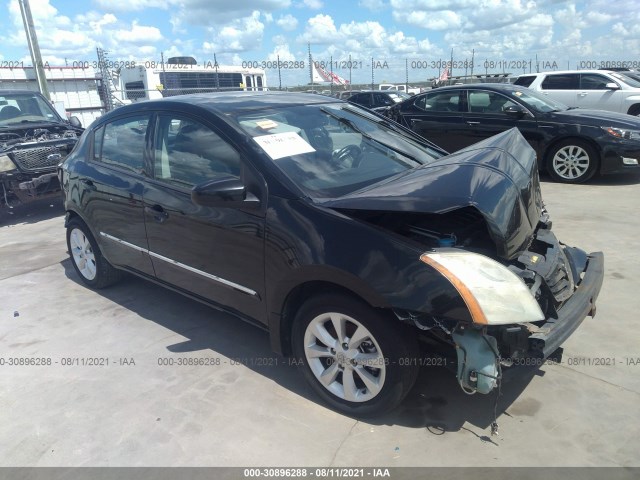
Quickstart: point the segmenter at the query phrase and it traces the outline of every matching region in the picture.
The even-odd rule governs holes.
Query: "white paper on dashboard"
[[[306,153],[310,153],[316,151],[313,147],[295,132],[284,132],[268,135],[254,137],[254,139],[263,150],[274,160],[288,156]]]

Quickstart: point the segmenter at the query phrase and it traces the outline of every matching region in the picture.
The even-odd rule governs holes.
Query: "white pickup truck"
[[[421,93],[421,89],[417,87],[408,87],[404,84],[397,84],[399,85],[391,84],[383,84],[385,83],[379,85],[379,90],[395,90],[404,92],[413,95]]]

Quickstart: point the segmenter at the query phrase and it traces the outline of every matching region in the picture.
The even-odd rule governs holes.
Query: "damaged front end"
[[[444,347],[445,354],[455,355],[458,382],[467,393],[489,393],[496,387],[503,373],[519,370],[519,366],[534,367],[542,365],[578,327],[587,315],[595,315],[595,305],[604,277],[603,255],[599,252],[590,254],[560,243],[551,230],[551,222],[542,202],[535,153],[517,130],[513,129],[382,183],[346,196],[324,202],[328,207],[392,233],[422,249],[421,262],[435,274],[446,279],[447,285],[431,281],[431,289],[391,303],[398,318],[416,326],[430,347]],[[416,300],[420,294],[424,300]]]
[[[497,386],[499,379],[526,369],[541,367],[549,357],[560,362],[561,345],[580,325],[586,316],[595,316],[595,303],[601,288],[604,274],[604,258],[601,252],[587,254],[581,250],[561,244],[551,231],[548,216],[543,214],[530,247],[511,262],[495,262],[514,275],[528,291],[509,291],[502,279],[490,273],[485,279],[487,288],[494,290],[495,298],[482,298],[483,293],[459,272],[449,273],[449,279],[459,292],[472,312],[472,322],[455,322],[445,319],[430,323],[426,319],[414,316],[414,324],[442,343],[450,343],[455,347],[458,382],[466,392],[489,393]],[[507,311],[492,311],[496,301],[503,306],[508,302]],[[536,305],[527,305],[533,299]]]
[[[38,199],[56,195],[61,191],[55,167],[69,154],[76,144],[79,134],[75,129],[58,126],[47,128],[31,129],[23,134],[4,132],[0,133],[0,204],[11,207],[15,202],[26,203]]]

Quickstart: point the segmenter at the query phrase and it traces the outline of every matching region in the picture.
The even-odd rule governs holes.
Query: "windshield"
[[[616,72],[611,74],[612,76],[622,81],[631,87],[636,88],[640,88],[640,75],[636,72]]]
[[[403,92],[392,92],[394,93],[389,92],[389,95],[392,99],[393,100],[398,103],[410,97],[410,95]]]
[[[515,90],[511,92],[511,95],[517,98],[527,106],[536,111],[544,113],[559,111],[564,111],[570,109],[566,105],[545,96],[541,95],[534,91],[526,89],[528,90]]]
[[[286,106],[275,107],[257,112],[244,112],[237,115],[236,120],[240,125],[272,159],[277,167],[282,171],[309,196],[317,198],[331,198],[352,192],[402,172],[430,162],[441,157],[441,153],[386,122],[355,106],[340,103],[338,104]]]
[[[4,126],[24,123],[44,121],[53,122],[59,122],[60,118],[49,103],[45,101],[43,97],[36,93],[21,93],[11,94],[0,91],[0,126]]]

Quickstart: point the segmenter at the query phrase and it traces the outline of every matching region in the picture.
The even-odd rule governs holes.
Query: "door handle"
[[[97,188],[93,182],[92,180],[85,178],[81,178],[80,181],[85,187],[87,189],[92,191],[96,191],[98,189]]]
[[[581,92],[577,95],[581,97],[587,96],[587,92]]]
[[[145,213],[152,215],[155,221],[159,223],[162,223],[168,219],[169,215],[163,208],[162,206],[156,204],[152,206],[145,206],[144,209]]]
[[[478,125],[481,123],[478,121],[467,121],[466,123],[469,125]]]

